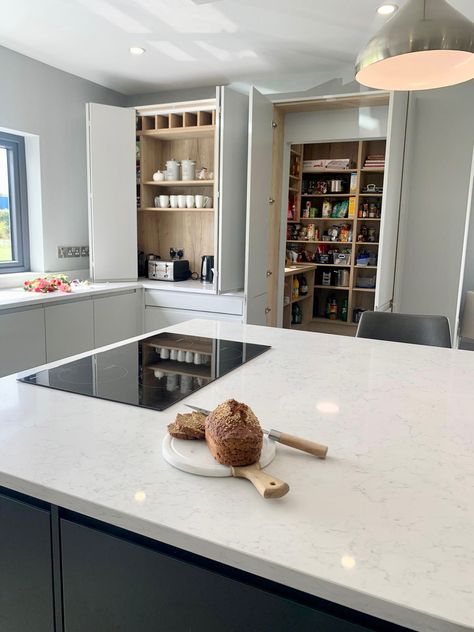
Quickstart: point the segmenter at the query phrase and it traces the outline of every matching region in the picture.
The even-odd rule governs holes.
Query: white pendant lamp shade
[[[451,6],[444,0],[408,0],[399,12],[392,17],[372,39],[360,53],[356,63],[356,79],[363,85],[377,89],[406,91],[432,89],[461,83],[474,78],[474,24]]]

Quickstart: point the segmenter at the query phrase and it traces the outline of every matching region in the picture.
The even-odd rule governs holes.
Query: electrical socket
[[[58,258],[65,258],[88,257],[89,255],[89,246],[57,246],[57,254]]]

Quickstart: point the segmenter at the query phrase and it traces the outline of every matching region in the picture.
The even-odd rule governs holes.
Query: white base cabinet
[[[46,359],[47,363],[93,349],[94,344],[93,303],[88,296],[82,300],[68,301],[62,304],[58,304],[45,307],[46,345]]]
[[[25,308],[18,310],[6,311],[0,315],[0,377],[35,366],[46,363],[45,318],[43,308]]]
[[[145,290],[145,332],[149,332],[197,318],[227,321],[238,323],[243,323],[243,296],[231,295],[204,295],[189,293],[180,294],[172,292]]]
[[[132,290],[124,293],[94,298],[93,302],[94,306],[94,347],[96,348],[136,336],[143,332],[143,301],[142,290]]]
[[[0,377],[58,360],[102,346],[143,334],[143,293],[140,288],[124,291],[119,293],[76,297],[69,296],[53,304],[7,310],[0,314]]]

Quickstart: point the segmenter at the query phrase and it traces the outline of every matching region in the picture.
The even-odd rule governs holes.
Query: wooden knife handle
[[[283,433],[279,433],[279,442],[290,447],[306,452],[322,459],[325,459],[329,447],[327,446],[289,434]]]
[[[246,478],[253,484],[261,495],[265,498],[280,498],[289,492],[289,485],[285,482],[262,471],[257,464],[251,464],[253,465],[238,467],[231,467],[232,475],[235,477]]]

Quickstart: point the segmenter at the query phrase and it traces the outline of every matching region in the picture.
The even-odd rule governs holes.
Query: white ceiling
[[[385,19],[376,14],[376,9],[384,0],[213,0],[32,0],[0,0],[0,44],[46,63],[126,94],[137,94],[178,87],[244,82],[270,88],[286,77],[290,79],[301,74],[310,88],[312,77],[340,77],[343,72],[349,72],[359,49]],[[474,21],[474,0],[450,0],[453,6]],[[147,53],[136,58],[129,53],[129,46],[142,46]],[[396,0],[401,6],[406,0]]]

